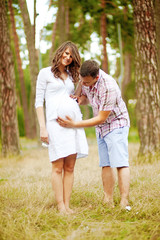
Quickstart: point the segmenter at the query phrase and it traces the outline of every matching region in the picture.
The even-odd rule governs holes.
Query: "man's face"
[[[82,77],[81,75],[79,76],[81,81],[82,85],[90,87],[94,85],[95,85],[95,84],[97,81],[99,77],[98,75],[96,78],[94,78],[90,76]]]

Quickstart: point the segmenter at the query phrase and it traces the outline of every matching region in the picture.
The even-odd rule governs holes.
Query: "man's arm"
[[[85,105],[89,104],[89,102],[87,96],[83,95],[82,90],[82,85],[80,81],[77,86],[74,94],[77,99],[79,105]],[[73,95],[72,97],[74,98]]]
[[[74,95],[77,95],[75,96],[80,97],[82,92],[82,86],[80,82],[78,82]]]
[[[90,119],[79,121],[76,122],[72,120],[72,119],[67,116],[66,115],[67,120],[63,119],[59,117],[58,117],[57,121],[59,124],[60,125],[64,127],[71,128],[77,128],[90,127],[98,125],[104,123],[105,121],[108,117],[110,113],[110,111],[100,111],[98,115],[97,116]]]
[[[87,96],[83,95],[80,95],[82,96],[78,98],[78,104],[81,105],[85,105],[89,104],[89,100],[88,100]]]

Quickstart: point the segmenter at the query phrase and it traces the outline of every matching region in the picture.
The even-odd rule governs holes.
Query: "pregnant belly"
[[[58,109],[58,116],[65,119],[66,117],[67,116],[68,116],[74,120],[82,118],[81,117],[81,113],[78,105],[76,101],[73,99],[69,97],[65,98],[61,101],[61,102]]]

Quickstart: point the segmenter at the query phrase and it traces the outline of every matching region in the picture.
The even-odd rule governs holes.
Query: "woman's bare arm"
[[[44,111],[43,107],[37,107],[36,110],[38,120],[40,128],[40,135],[41,141],[48,143],[49,143],[48,134],[46,127],[45,118]]]

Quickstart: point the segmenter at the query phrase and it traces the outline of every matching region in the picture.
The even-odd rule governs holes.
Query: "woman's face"
[[[72,56],[71,52],[69,48],[67,48],[62,55],[61,59],[61,63],[63,66],[67,66],[71,64],[73,59],[72,60]]]

